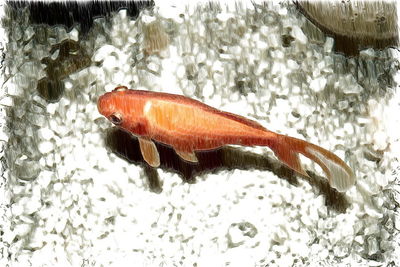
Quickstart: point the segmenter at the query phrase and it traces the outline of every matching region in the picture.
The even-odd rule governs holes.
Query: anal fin
[[[158,167],[160,164],[160,160],[158,151],[154,143],[154,142],[149,139],[142,138],[138,138],[139,141],[141,153],[144,159],[150,166],[154,167]]]
[[[198,160],[194,152],[193,151],[191,152],[186,152],[180,151],[175,149],[175,151],[180,157],[186,161],[192,162],[194,163],[198,163]]]

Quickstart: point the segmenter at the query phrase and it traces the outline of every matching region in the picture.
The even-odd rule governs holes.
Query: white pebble
[[[207,55],[203,52],[199,53],[196,57],[196,62],[198,63],[205,62],[207,58]]]
[[[15,96],[21,95],[22,91],[22,88],[13,83],[9,83],[9,85],[7,87],[7,91],[8,95]]]
[[[39,152],[43,154],[46,154],[50,152],[54,149],[54,146],[52,142],[48,141],[44,141],[39,143],[38,148]]]
[[[262,40],[258,40],[257,43],[257,48],[259,49],[263,49],[261,50],[266,49],[268,48],[268,43]]]
[[[42,128],[38,130],[38,137],[44,140],[49,140],[54,136],[54,132],[47,128]]]
[[[185,77],[186,71],[184,66],[180,65],[177,70],[176,73],[178,79],[183,79]]]
[[[343,90],[344,93],[347,94],[356,94],[356,95],[360,94],[363,90],[363,88],[358,84],[347,84],[349,85],[344,85]]]
[[[279,62],[275,61],[274,60],[270,74],[275,75],[281,75],[281,74],[284,70],[286,67],[285,65]]]
[[[263,25],[262,25],[259,30],[259,31],[262,35],[267,36],[270,34],[269,28],[267,26]]]
[[[358,117],[356,120],[358,124],[363,125],[370,124],[371,122],[371,118],[369,117]]]
[[[330,37],[327,37],[324,45],[324,52],[326,53],[330,53],[332,50],[334,43],[334,39]]]
[[[92,60],[98,62],[103,60],[109,56],[112,52],[114,52],[118,54],[121,51],[115,47],[111,45],[105,45],[103,46],[97,50],[95,52],[92,58]]]
[[[378,172],[373,175],[375,175],[375,179],[376,183],[380,186],[385,187],[387,186],[389,182],[388,177],[388,175],[382,174]]]
[[[5,97],[0,100],[0,105],[7,106],[13,106],[13,98],[9,96],[7,97]]]
[[[147,15],[143,15],[141,18],[144,23],[148,24],[155,21],[156,19],[156,17]]]
[[[354,240],[358,243],[362,245],[364,244],[364,237],[359,235],[355,237]]]
[[[339,110],[343,110],[347,108],[348,108],[349,105],[347,100],[342,100],[344,101],[339,101],[338,104]]]
[[[222,22],[226,22],[228,19],[236,17],[231,13],[223,12],[220,13],[216,15],[218,16],[216,16],[218,20]]]
[[[148,69],[152,72],[158,73],[160,70],[160,65],[154,62],[150,62],[147,66]]]
[[[272,58],[276,59],[274,60],[279,59],[283,59],[285,55],[284,54],[281,50],[274,50],[276,51],[271,51],[270,53]],[[254,60],[250,61],[253,62],[253,61]]]
[[[71,81],[67,80],[64,82],[64,86],[67,91],[68,91],[73,88],[73,83]]]
[[[42,170],[38,177],[37,177],[36,181],[37,181],[41,188],[47,188],[47,187],[52,179],[54,174],[51,172],[47,170]]]
[[[212,71],[215,72],[219,72],[223,73],[224,72],[224,68],[222,63],[220,62],[222,61],[215,61],[212,66]]]
[[[292,29],[292,33],[293,37],[297,39],[301,44],[306,44],[308,41],[308,39],[306,35],[305,35],[300,27],[296,25],[293,25]]]
[[[110,70],[112,71],[119,66],[120,62],[117,60],[115,56],[110,55],[106,57],[106,58],[103,62],[102,66],[108,70]]]
[[[59,219],[60,220],[56,222],[54,229],[55,229],[57,233],[61,233],[64,229],[66,224],[66,217],[62,217]]]
[[[303,214],[300,218],[301,222],[306,225],[308,226],[312,226],[313,224],[309,217],[309,216],[310,215],[305,212],[303,212]]]
[[[314,92],[318,92],[322,91],[325,87],[327,82],[327,79],[323,76],[316,79],[312,80],[309,86]]]
[[[54,115],[56,110],[58,106],[58,104],[56,103],[49,103],[46,108],[47,112],[48,113],[52,115]]]
[[[343,127],[343,128],[347,135],[353,135],[354,133],[354,128],[352,124],[353,123],[346,122]]]
[[[362,57],[369,58],[374,58],[375,56],[375,52],[373,48],[370,48],[360,51],[359,55]]]
[[[280,43],[280,41],[277,35],[276,34],[272,34],[270,35],[266,38],[267,42],[269,45],[269,47],[278,47]]]
[[[346,246],[338,244],[336,244],[333,249],[333,252],[336,257],[341,257],[339,258],[345,257],[348,253],[348,248]]]
[[[15,234],[21,237],[25,236],[26,235],[30,232],[31,228],[31,225],[23,223],[19,223],[21,224],[17,224],[14,230]]]
[[[374,150],[382,150],[386,149],[388,145],[387,138],[387,134],[383,131],[378,131],[373,134],[373,138],[374,144],[373,146]]]
[[[24,212],[27,214],[32,214],[37,211],[38,211],[41,206],[41,203],[39,198],[37,197],[27,197],[26,201],[25,206]]]
[[[23,214],[24,210],[24,209],[20,202],[16,202],[18,203],[14,203],[11,208],[11,211],[14,216],[18,216],[22,214]]]
[[[207,98],[211,97],[214,93],[214,87],[211,81],[207,80],[207,81],[203,89],[203,96]]]
[[[58,182],[53,185],[53,190],[56,192],[60,192],[63,188],[64,187],[62,183]]]
[[[287,59],[287,64],[288,68],[292,69],[290,70],[295,70],[299,69],[299,66],[297,62],[291,59],[289,59],[288,61]]]

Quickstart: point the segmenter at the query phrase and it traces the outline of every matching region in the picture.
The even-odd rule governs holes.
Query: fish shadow
[[[172,147],[159,143],[155,142],[157,148],[160,156],[160,168],[179,174],[183,181],[190,183],[195,183],[195,176],[207,173],[216,173],[220,171],[239,169],[244,170],[255,169],[263,171],[270,171],[280,178],[285,180],[293,186],[298,186],[298,181],[297,176],[294,172],[278,160],[254,153],[241,150],[237,148],[227,146],[211,151],[200,151],[195,153],[200,163],[196,164],[184,161],[177,155]],[[150,190],[157,193],[162,192],[162,186],[156,168],[150,167],[144,160],[141,154],[138,139],[132,135],[116,127],[107,130],[105,139],[106,147],[118,156],[132,163],[142,165],[144,169]],[[343,214],[350,205],[344,194],[330,187],[328,181],[323,177],[317,175],[311,171],[307,171],[310,177],[298,176],[308,181],[310,185],[318,189],[320,193],[325,196],[325,202],[326,206]]]

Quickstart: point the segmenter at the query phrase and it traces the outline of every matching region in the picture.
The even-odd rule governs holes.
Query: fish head
[[[134,134],[142,134],[143,130],[142,124],[143,104],[141,98],[135,96],[135,90],[130,90],[125,87],[118,87],[111,92],[108,92],[99,97],[97,104],[98,109],[99,113],[105,117],[111,122],[115,125],[128,131]]]
[[[126,91],[129,90],[125,87],[118,87],[111,92],[108,92],[99,97],[97,104],[98,111],[101,114],[113,123],[114,125],[122,127],[126,124],[128,114],[130,113],[128,109],[129,104],[127,103],[129,99],[126,95]]]

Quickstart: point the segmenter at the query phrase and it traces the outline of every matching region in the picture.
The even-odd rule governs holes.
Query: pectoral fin
[[[154,142],[149,139],[139,138],[138,139],[139,141],[141,153],[144,159],[150,166],[154,167],[158,167],[160,164],[160,160],[158,151],[154,143]]]
[[[198,160],[194,152],[186,152],[175,150],[176,153],[183,159],[190,162],[197,163],[198,161]]]

